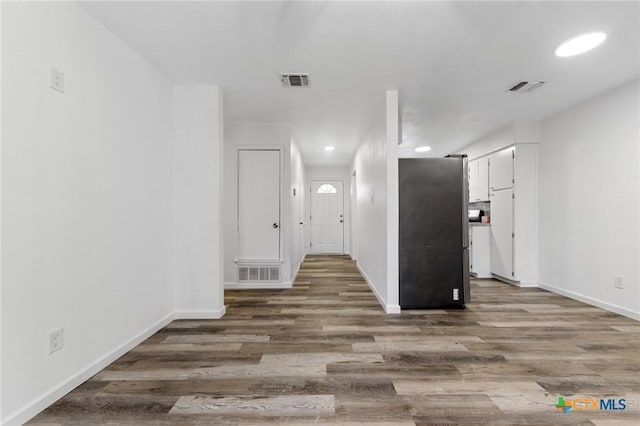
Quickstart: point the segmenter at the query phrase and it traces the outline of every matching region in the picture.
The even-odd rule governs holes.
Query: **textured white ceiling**
[[[352,158],[360,136],[370,120],[376,102],[382,102],[387,89],[399,89],[404,146],[402,152],[411,156],[414,145],[432,145],[431,156],[443,156],[514,120],[538,119],[640,76],[639,2],[277,2],[85,2],[85,9],[178,83],[221,85],[225,95],[225,119],[229,122],[267,122],[290,123],[307,164],[347,164]],[[558,44],[575,34],[601,29],[609,35],[604,44],[592,52],[573,58],[556,58],[553,53]],[[283,88],[278,73],[310,72],[310,89]],[[530,94],[511,94],[505,90],[521,79],[546,80],[549,84]],[[337,146],[331,154],[322,149],[328,144]]]

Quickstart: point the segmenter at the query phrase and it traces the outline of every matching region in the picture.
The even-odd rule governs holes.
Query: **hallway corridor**
[[[473,280],[472,302],[466,310],[403,311],[402,315],[386,315],[348,256],[307,256],[293,288],[286,290],[226,290],[227,315],[221,320],[176,320],[32,420],[30,424],[65,425],[74,424],[151,425],[362,424],[373,425],[456,424],[633,424],[638,417],[640,326],[632,320],[539,289],[515,287],[492,280]],[[591,411],[563,413],[554,407],[559,397],[626,398],[626,411]]]

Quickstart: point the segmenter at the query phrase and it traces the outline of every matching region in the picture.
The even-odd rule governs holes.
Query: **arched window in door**
[[[337,193],[337,191],[335,187],[333,185],[329,184],[323,184],[317,189],[317,193],[320,194],[332,194]]]

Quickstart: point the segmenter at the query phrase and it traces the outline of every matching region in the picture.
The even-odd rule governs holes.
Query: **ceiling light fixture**
[[[606,38],[606,34],[603,32],[594,32],[577,36],[570,39],[561,44],[555,51],[556,56],[561,57],[568,57],[581,54],[593,49],[603,43]]]
[[[431,147],[427,146],[420,146],[415,148],[415,152],[422,153],[427,152],[431,150]]]
[[[335,150],[335,147],[333,146],[327,146],[323,149],[326,151],[330,152]]]

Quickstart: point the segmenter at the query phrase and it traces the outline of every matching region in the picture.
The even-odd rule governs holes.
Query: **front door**
[[[310,219],[311,227],[311,245],[310,249],[311,253],[319,254],[323,253],[340,254],[344,253],[343,243],[344,235],[343,187],[343,181],[311,181],[311,215]]]

